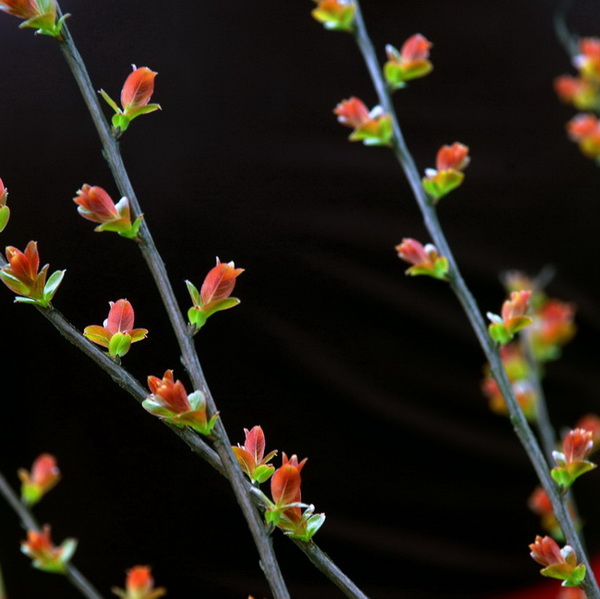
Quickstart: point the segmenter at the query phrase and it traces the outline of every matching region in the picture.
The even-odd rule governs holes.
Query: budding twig
[[[32,513],[20,500],[3,475],[0,472],[0,493],[18,516],[25,530],[30,531],[40,532],[41,528]],[[66,564],[65,575],[74,587],[78,589],[82,595],[90,599],[102,599],[102,596],[77,568],[70,563]],[[0,585],[0,598],[3,589]]]
[[[449,267],[448,279],[451,287],[462,306],[489,363],[491,371],[509,408],[510,418],[516,433],[527,453],[539,479],[551,502],[557,519],[569,544],[573,547],[578,557],[586,566],[587,574],[581,586],[589,599],[600,599],[600,590],[590,567],[588,559],[567,508],[565,496],[560,492],[550,475],[548,465],[537,441],[517,401],[496,347],[488,333],[485,322],[474,298],[461,275],[458,266],[443,232],[434,206],[429,201],[422,187],[420,175],[404,139],[389,92],[384,81],[376,53],[367,31],[358,0],[353,0],[356,6],[355,19],[355,38],[366,64],[378,97],[379,102],[385,112],[391,116],[393,131],[392,149],[408,181],[423,217],[425,225],[440,254],[448,259]]]

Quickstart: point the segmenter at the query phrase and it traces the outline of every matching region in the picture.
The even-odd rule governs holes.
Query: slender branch
[[[572,4],[572,0],[560,0],[554,14],[553,20],[555,32],[558,39],[563,46],[568,56],[572,58],[578,53],[578,47],[579,41],[578,37],[571,32],[567,24],[567,16]]]
[[[20,500],[4,477],[0,472],[0,493],[18,516],[25,530],[31,530],[37,532],[41,532],[41,528],[31,512]],[[65,575],[72,585],[76,587],[81,593],[81,594],[89,599],[102,599],[102,596],[77,568],[69,562],[66,566]]]
[[[497,348],[488,333],[486,324],[475,300],[462,277],[439,222],[435,208],[430,202],[422,187],[419,172],[405,142],[392,101],[383,78],[376,53],[367,31],[360,7],[359,0],[355,0],[356,9],[355,18],[356,29],[355,38],[364,59],[383,110],[392,117],[394,137],[393,151],[408,181],[423,217],[425,225],[440,253],[448,259],[450,285],[462,306],[489,363],[491,371],[509,408],[510,418],[517,436],[526,450],[534,469],[552,504],[555,514],[567,541],[574,549],[579,560],[586,565],[587,575],[581,586],[589,599],[600,599],[600,590],[591,569],[587,555],[583,547],[567,508],[565,496],[560,492],[550,475],[546,461],[537,441],[517,401],[503,365]]]
[[[276,599],[289,599],[289,595],[270,540],[259,513],[245,490],[245,483],[243,474],[231,449],[231,444],[220,418],[214,430],[216,450],[226,471],[235,496],[245,518],[260,556],[262,568]],[[207,383],[185,321],[180,311],[162,259],[155,245],[146,222],[144,220],[140,229],[140,240],[139,247],[157,286],[182,353],[182,361],[195,388],[205,393],[209,415],[217,413],[217,408]],[[135,216],[141,215],[141,209],[121,156],[118,143],[114,137],[103,115],[99,101],[84,64],[67,27],[64,27],[64,38],[60,43],[61,50],[76,80],[97,130],[103,147],[103,153],[121,193],[128,198]]]
[[[521,331],[518,336],[520,347],[526,360],[528,373],[527,380],[532,387],[536,398],[535,411],[535,424],[539,434],[548,464],[553,466],[553,452],[557,447],[556,433],[549,416],[547,403],[542,383],[542,367],[535,355],[532,343],[531,329],[527,328]],[[541,293],[554,276],[556,270],[550,266],[545,266],[532,281],[532,292]]]
[[[347,597],[354,599],[367,599],[366,595],[338,568],[325,552],[323,552],[313,541],[306,543],[292,538],[295,543],[307,556],[314,566],[327,576]]]

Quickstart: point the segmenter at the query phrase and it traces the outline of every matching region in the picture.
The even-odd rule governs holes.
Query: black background
[[[372,598],[487,597],[539,581],[538,569],[528,557],[527,545],[542,529],[525,504],[536,480],[507,420],[490,412],[479,389],[483,358],[458,304],[444,284],[425,278],[407,278],[393,248],[404,237],[428,239],[408,187],[390,152],[346,142],[349,131],[338,124],[331,110],[341,100],[355,94],[371,106],[377,101],[351,36],[327,32],[309,16],[313,2],[210,2],[141,0],[65,3],[71,29],[95,84],[116,98],[132,63],[158,71],[155,98],[164,110],[135,121],[121,142],[125,162],[184,309],[189,305],[183,279],[199,284],[217,256],[246,269],[235,290],[242,306],[214,317],[196,339],[201,361],[233,442],[243,441],[243,428],[262,424],[269,447],[310,458],[303,472],[303,498],[328,516],[316,540]],[[434,73],[394,96],[403,128],[420,169],[433,166],[438,146],[458,140],[470,146],[472,161],[463,186],[439,204],[440,218],[463,271],[483,310],[498,311],[504,296],[498,273],[516,267],[533,274],[549,263],[558,270],[548,292],[577,305],[578,335],[545,378],[551,413],[557,426],[571,426],[584,411],[600,411],[597,340],[600,324],[597,306],[600,172],[566,137],[563,125],[575,112],[556,101],[552,78],[573,69],[552,28],[554,2],[407,1],[369,0],[362,7],[382,61],[385,42],[398,46],[416,31],[433,41]],[[123,586],[124,570],[136,564],[152,564],[157,582],[168,587],[170,597],[225,599],[268,596],[252,545],[227,484],[60,336],[34,309],[13,302],[9,291],[0,293],[3,389],[0,415],[0,467],[17,487],[16,471],[44,451],[57,455],[64,479],[35,510],[40,520],[53,525],[55,541],[72,535],[81,541],[74,562],[108,597],[111,585]],[[135,245],[114,235],[93,233],[93,225],[79,218],[71,199],[84,182],[117,195],[88,115],[54,41],[19,29],[16,18],[0,15],[0,174],[10,191],[12,217],[1,243],[23,248],[30,239],[38,240],[42,262],[68,272],[54,303],[79,329],[103,322],[110,301],[126,296],[136,308],[136,325],[150,329],[149,339],[133,347],[123,364],[142,381],[171,367],[187,384],[161,303]],[[10,599],[79,596],[63,579],[32,570],[17,548],[24,533],[4,502],[0,501],[0,561]],[[275,544],[294,598],[342,597],[292,544],[276,533]],[[600,548],[599,475],[593,472],[576,486],[590,548]],[[600,34],[600,15],[595,1],[576,2],[570,24],[581,35]]]

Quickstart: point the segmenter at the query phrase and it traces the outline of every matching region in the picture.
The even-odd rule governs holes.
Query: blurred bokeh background
[[[188,307],[185,278],[199,284],[218,256],[246,269],[235,288],[242,305],[214,317],[195,339],[203,366],[233,442],[243,442],[243,429],[262,424],[269,448],[309,458],[303,473],[303,498],[328,516],[315,541],[374,599],[484,598],[528,587],[540,578],[526,547],[542,529],[526,502],[537,481],[507,419],[491,412],[480,388],[484,358],[457,302],[443,282],[406,276],[393,248],[404,236],[429,241],[407,184],[390,151],[350,143],[331,111],[340,100],[356,94],[371,106],[377,101],[352,36],[326,31],[310,17],[313,2],[159,2],[155,0],[61,2],[95,86],[116,98],[132,64],[157,70],[155,99],[164,110],[134,121],[121,143],[126,165],[184,310]],[[432,41],[433,73],[394,96],[406,138],[420,169],[433,166],[438,146],[456,141],[469,145],[472,158],[463,186],[440,203],[439,216],[464,274],[483,311],[498,311],[504,296],[499,273],[516,268],[533,275],[549,264],[557,270],[547,292],[576,305],[578,333],[559,361],[548,366],[544,383],[556,428],[573,425],[584,412],[600,411],[598,277],[599,169],[566,138],[565,123],[575,112],[554,97],[553,78],[574,70],[553,29],[555,1],[519,1],[364,0],[363,12],[383,62],[386,42],[397,46],[417,31]],[[74,563],[107,595],[133,564],[152,564],[156,580],[174,598],[243,599],[269,597],[254,549],[226,482],[67,342],[33,308],[14,304],[11,292],[0,290],[3,389],[0,416],[0,469],[17,486],[16,470],[46,451],[57,456],[64,479],[35,510],[40,520],[51,524],[56,541],[70,535],[80,540]],[[11,219],[1,243],[23,248],[30,239],[38,241],[42,262],[68,272],[53,304],[79,329],[103,322],[111,299],[128,298],[136,309],[137,325],[151,330],[147,340],[133,347],[122,363],[142,382],[170,368],[187,383],[157,292],[134,244],[111,234],[98,234],[78,216],[71,198],[85,182],[118,195],[79,93],[54,41],[19,29],[17,19],[0,14],[0,175],[10,192]],[[79,596],[62,578],[35,571],[17,549],[24,532],[6,504],[0,499],[0,562],[10,599]],[[279,533],[274,541],[294,599],[334,598],[343,596]],[[600,550],[599,473],[590,473],[576,487],[589,549]],[[600,35],[600,15],[596,1],[574,1],[568,23],[579,35]]]

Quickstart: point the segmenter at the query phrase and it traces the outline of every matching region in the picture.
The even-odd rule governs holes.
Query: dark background
[[[189,305],[183,279],[199,284],[217,256],[246,269],[235,290],[242,306],[214,317],[196,339],[203,366],[233,442],[243,441],[243,428],[262,424],[269,447],[310,458],[303,472],[303,498],[328,515],[316,541],[372,598],[482,598],[535,584],[540,577],[526,547],[542,530],[525,503],[537,481],[506,419],[491,413],[479,389],[483,357],[456,300],[444,284],[425,278],[407,278],[393,248],[404,237],[429,240],[408,188],[389,151],[350,143],[331,111],[340,100],[356,94],[371,106],[377,101],[351,36],[327,32],[309,16],[313,2],[213,2],[141,0],[65,1],[62,6],[95,85],[116,98],[132,63],[158,71],[155,98],[164,110],[135,121],[121,143],[126,164],[184,309]],[[369,0],[362,8],[382,60],[384,43],[398,45],[417,31],[432,41],[433,73],[394,96],[405,134],[420,169],[433,166],[438,146],[458,140],[470,146],[472,159],[463,187],[441,202],[439,214],[463,272],[484,311],[498,311],[504,295],[498,277],[505,269],[518,268],[534,274],[550,263],[558,271],[547,291],[577,305],[578,334],[560,361],[548,367],[545,385],[556,426],[572,426],[584,411],[600,411],[598,368],[598,169],[565,137],[564,124],[575,112],[556,101],[552,78],[573,69],[553,30],[553,1],[519,1]],[[10,291],[0,293],[3,388],[0,421],[0,467],[17,487],[16,471],[44,451],[57,455],[64,479],[35,510],[40,521],[52,523],[55,541],[72,535],[81,541],[74,562],[108,597],[111,585],[123,586],[124,570],[136,564],[152,564],[157,583],[169,587],[169,597],[227,599],[269,596],[254,550],[227,484],[26,305],[13,305]],[[136,309],[137,325],[150,329],[149,339],[133,347],[123,364],[142,381],[171,367],[187,383],[157,293],[134,244],[110,234],[98,234],[78,216],[71,198],[83,183],[102,186],[118,199],[92,126],[67,67],[53,41],[17,28],[18,19],[0,14],[0,175],[9,189],[12,217],[1,243],[23,248],[30,239],[38,240],[42,262],[68,272],[54,303],[79,329],[103,322],[110,301],[126,296]],[[4,502],[0,500],[0,561],[10,599],[69,598],[79,595],[60,578],[35,571],[17,549],[24,533]],[[276,533],[275,544],[294,599],[342,597],[292,544]],[[590,549],[600,549],[599,473],[591,473],[576,485]],[[574,3],[570,24],[581,35],[600,34],[598,3],[588,0]]]

